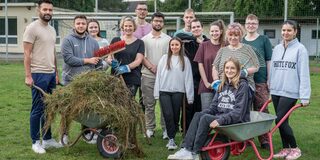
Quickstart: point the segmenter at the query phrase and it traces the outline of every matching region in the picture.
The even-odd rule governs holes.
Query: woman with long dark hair
[[[299,98],[303,106],[308,106],[311,93],[310,79],[309,68],[309,59],[308,52],[304,46],[304,45],[300,43],[296,37],[297,31],[297,22],[290,20],[286,20],[282,25],[281,36],[282,34],[283,41],[274,48],[271,61],[270,76],[270,92],[277,117],[276,122],[277,124],[282,118],[296,103]],[[291,160],[299,158],[301,155],[301,151],[298,147],[296,141],[293,131],[289,124],[289,116],[280,126],[279,128],[282,144],[283,149],[278,153],[274,155],[274,158],[285,158]]]
[[[184,92],[186,95],[186,97],[189,104],[192,104],[194,99],[194,93],[193,80],[191,66],[190,62],[186,56],[184,56],[184,52],[182,46],[182,42],[179,38],[175,37],[170,40],[169,45],[169,49],[168,54],[162,56],[158,64],[158,69],[157,69],[155,85],[154,90],[154,98],[160,100],[160,104],[165,122],[169,141],[167,145],[169,151],[178,148],[174,140],[176,133],[179,132],[179,122],[180,108],[183,102]]]
[[[107,39],[101,37],[100,29],[100,25],[98,21],[95,19],[92,19],[88,20],[88,25],[87,30],[90,35],[98,42],[100,48],[105,47],[109,45],[109,43]]]

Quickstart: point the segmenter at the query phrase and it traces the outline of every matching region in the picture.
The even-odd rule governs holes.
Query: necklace
[[[233,46],[229,45],[229,47],[228,45],[229,49],[233,50],[233,51],[238,49],[242,47],[242,44],[240,42],[237,46]]]

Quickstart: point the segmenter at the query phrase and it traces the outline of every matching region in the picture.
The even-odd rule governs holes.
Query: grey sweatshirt
[[[172,55],[171,60],[171,68],[169,71],[167,68],[167,54],[163,55],[158,64],[154,89],[154,95],[155,99],[159,99],[159,93],[160,91],[169,92],[177,92],[186,93],[186,96],[189,103],[192,103],[194,100],[194,90],[192,72],[191,65],[189,59],[186,57],[184,57],[185,65],[184,71],[182,71],[182,69],[180,61],[178,56]]]
[[[296,99],[300,99],[302,103],[308,103],[310,98],[311,92],[310,80],[309,65],[309,58],[308,53],[304,45],[299,42],[297,38],[289,42],[287,48],[284,47],[283,42],[275,47],[273,51],[271,62],[270,73],[270,91],[271,95],[275,95],[287,97]]]
[[[67,85],[69,83],[72,81],[73,77],[85,71],[87,71],[95,68],[95,65],[89,64],[84,64],[84,58],[89,58],[93,57],[94,50],[95,51],[99,49],[99,47],[98,42],[86,33],[83,37],[80,37],[80,36],[76,34],[74,30],[72,30],[72,33],[67,36],[63,41],[61,47],[61,51],[64,61],[62,75],[63,84]]]

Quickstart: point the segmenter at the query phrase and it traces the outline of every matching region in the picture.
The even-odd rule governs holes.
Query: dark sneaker
[[[262,145],[261,143],[261,148],[266,150],[270,150],[270,146],[269,143],[263,143]]]

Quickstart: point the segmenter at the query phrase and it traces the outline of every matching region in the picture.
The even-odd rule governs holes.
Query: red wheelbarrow
[[[228,125],[224,126],[220,126],[214,129],[216,133],[208,135],[205,145],[201,150],[201,156],[203,160],[227,160],[231,152],[232,155],[239,155],[245,151],[247,144],[251,145],[258,159],[262,160],[266,159],[271,160],[274,154],[273,149],[272,139],[272,135],[294,110],[302,106],[300,103],[292,107],[280,121],[277,125],[272,128],[272,124],[276,117],[276,116],[262,112],[272,100],[268,100],[263,106],[259,112],[255,111],[250,111],[250,122]],[[270,148],[270,153],[268,158],[262,158],[254,142],[253,138],[266,133],[268,137]]]

